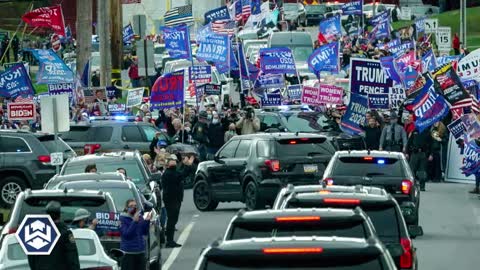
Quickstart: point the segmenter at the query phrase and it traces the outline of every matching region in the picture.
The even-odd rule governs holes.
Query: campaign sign
[[[330,85],[320,85],[320,87],[312,87],[304,86],[302,93],[302,103],[304,104],[317,106],[321,105],[330,104],[341,104],[342,102],[343,89],[342,88]]]
[[[407,41],[409,42],[402,43],[398,45],[390,47],[388,49],[392,54],[393,57],[396,58],[402,55],[406,50],[412,49],[416,46],[415,45],[413,41]]]
[[[103,87],[84,87],[83,90],[83,92],[85,103],[90,104],[95,103],[97,99],[98,100],[102,100],[102,101],[106,99],[106,89]]]
[[[478,68],[480,64],[480,49],[477,49],[465,56],[459,61],[457,71],[458,71],[458,75],[464,79],[480,79],[480,69]]]
[[[29,62],[13,62],[11,63],[5,63],[3,66],[5,70],[9,69],[14,66],[21,63],[22,64],[24,65],[25,69],[29,75],[30,73],[30,66]]]
[[[363,132],[361,127],[366,121],[366,114],[368,110],[368,101],[367,96],[362,95],[358,94],[352,93],[350,98],[350,102],[346,112],[342,118],[341,125],[341,129],[346,133],[355,135]]]
[[[368,105],[369,109],[389,109],[390,102],[389,99],[389,94],[368,94]]]
[[[296,69],[292,51],[286,47],[281,47],[277,48],[264,48],[260,49],[260,61],[261,69],[264,74],[296,74]]]
[[[96,212],[95,217],[97,221],[96,229],[99,229],[111,231],[118,231],[120,226],[120,222],[119,219],[120,215],[119,213],[111,212]]]
[[[202,84],[204,85],[197,86],[196,89],[196,95],[200,97],[200,96],[204,95],[208,96],[213,95],[220,95],[221,93],[221,85],[211,84]]]
[[[364,95],[365,97],[369,94],[386,94],[389,92],[389,88],[392,87],[393,81],[386,74],[383,70],[379,61],[367,59],[360,59],[352,58],[350,62],[350,85],[351,93]]]
[[[454,136],[455,140],[461,139],[466,130],[461,118],[459,118],[454,121],[450,123],[447,127],[450,132],[451,132],[452,136]]]
[[[172,73],[165,74],[157,79],[154,84],[151,91],[151,96],[150,101],[153,108],[157,109],[178,108],[183,106],[184,100],[184,70],[180,70]]]
[[[144,88],[143,87],[141,88],[137,88],[128,90],[127,98],[126,103],[126,107],[129,108],[139,105],[142,103],[142,100],[144,92]]]
[[[394,62],[394,58],[391,56],[380,57],[380,62],[383,69],[387,76],[391,79],[396,83],[401,84],[402,82],[400,75],[399,75]]]
[[[0,96],[7,97],[15,98],[19,96],[25,96],[34,95],[34,89],[26,70],[23,64],[20,63],[12,67],[6,71],[0,74]]]
[[[223,20],[230,19],[230,14],[227,6],[223,6],[209,11],[204,14],[205,24],[219,20]]]
[[[453,68],[452,63],[450,63],[436,69],[432,74],[435,81],[435,87],[442,92],[448,102],[452,105],[461,100],[466,99],[470,97],[466,90],[465,90],[461,81],[457,74]]]
[[[207,65],[203,66],[190,66],[189,69],[189,81],[197,84],[210,83],[212,79],[211,66]]]
[[[302,85],[290,85],[288,86],[287,87],[287,95],[290,99],[295,100],[300,100],[302,95],[303,87]]]
[[[26,255],[50,255],[61,235],[55,224],[49,215],[42,215],[26,214],[15,235],[19,243]]]
[[[414,103],[413,110],[415,114],[416,118],[415,125],[419,130],[421,132],[427,128],[431,126],[436,122],[442,120],[449,112],[449,108],[448,104],[442,96],[436,93],[433,84],[429,79],[426,83],[420,94],[415,98]]]
[[[112,99],[117,97],[117,88],[114,86],[107,86],[106,89],[107,98]]]
[[[226,35],[213,34],[208,36],[208,38],[203,42],[201,42],[199,48],[197,49],[196,56],[199,59],[204,61],[221,62],[227,62],[229,48],[230,46],[229,37]]]
[[[255,81],[254,88],[266,89],[273,88],[284,88],[285,86],[285,82],[283,74],[264,74],[266,75],[262,75],[258,76],[257,80]]]
[[[169,27],[162,27],[161,29],[163,32],[163,36],[165,43],[165,47],[169,54],[171,58],[176,58],[191,59],[191,53],[188,25],[179,25],[181,26]]]
[[[35,103],[13,103],[11,102],[7,104],[8,118],[10,120],[35,120],[36,118],[36,110]]]
[[[125,112],[126,108],[126,104],[108,104],[108,111],[112,113],[116,113]]]
[[[261,103],[262,107],[271,106],[280,106],[281,104],[282,98],[280,93],[269,93],[271,94],[266,94],[265,97],[261,97]]]
[[[342,12],[342,15],[362,15],[362,12],[363,0],[355,0],[348,3],[344,3],[341,8]]]
[[[75,88],[75,84],[73,83],[65,83],[63,84],[47,84],[49,96],[50,95],[51,96],[55,95],[68,94],[69,100],[69,102],[71,102],[73,98],[73,92]]]
[[[394,109],[398,109],[406,98],[406,92],[404,88],[402,87],[395,86],[391,88],[390,87],[389,96],[389,102],[390,100],[389,108]]]
[[[318,74],[322,71],[327,71],[337,73],[339,69],[339,65],[338,61],[339,57],[339,42],[332,42],[321,46],[317,49],[309,56],[308,60],[308,64],[309,70],[313,72],[314,74]]]
[[[34,56],[39,62],[39,70],[37,74],[37,84],[45,84],[68,83],[72,83],[74,79],[74,74],[57,54],[51,49],[47,50],[42,50],[36,49],[31,51]]]
[[[464,155],[464,159],[462,168],[461,168],[463,173],[467,176],[469,176],[473,174],[476,174],[480,169],[480,148],[473,142],[469,142],[465,144]]]

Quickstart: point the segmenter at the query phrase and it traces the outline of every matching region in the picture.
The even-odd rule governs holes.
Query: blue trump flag
[[[123,43],[125,44],[130,43],[134,36],[134,31],[132,26],[130,23],[124,27],[123,30]]]
[[[229,11],[227,6],[223,6],[209,11],[204,14],[205,25],[206,24],[219,20],[227,20],[231,19]]]
[[[383,21],[388,20],[390,19],[388,11],[387,10],[379,14],[374,17],[371,18],[370,21],[369,21],[372,26],[374,26],[378,24]]]
[[[171,58],[187,59],[191,59],[191,52],[189,32],[188,26],[183,24],[178,26],[170,27],[162,27],[163,35],[165,43],[165,47],[169,54]]]
[[[238,62],[236,56],[234,47],[231,47],[229,51],[230,51],[230,55],[229,60],[228,58],[226,62],[215,62],[215,66],[219,73],[222,74],[233,71],[237,71],[238,73]]]
[[[264,48],[260,49],[260,59],[261,69],[264,74],[274,73],[281,74],[296,74],[296,68],[292,52],[290,48],[284,47],[280,47],[278,48]]]
[[[329,18],[325,19],[320,22],[319,29],[320,33],[329,41],[331,41],[335,39],[335,37],[339,37],[342,36],[341,19],[340,15],[336,15]]]
[[[415,98],[413,102],[413,111],[416,117],[415,124],[416,128],[421,132],[431,126],[435,123],[443,119],[449,112],[449,106],[444,97],[438,94],[435,90],[433,81],[431,79],[427,80],[420,93]]]
[[[363,4],[363,0],[356,0],[346,3],[344,3],[341,8],[342,12],[342,15],[362,15],[363,10],[362,8]]]
[[[427,70],[431,72],[436,69],[437,65],[436,61],[435,56],[432,49],[430,49],[422,55],[422,65],[425,71],[426,70]]]
[[[444,56],[436,58],[437,65],[440,66],[444,65],[445,64],[455,61],[459,61],[461,59],[461,55],[454,55],[452,56]]]
[[[178,108],[183,106],[184,98],[184,70],[180,70],[172,73],[165,74],[157,79],[152,87],[151,92],[150,102],[153,108],[157,109]]]
[[[384,20],[375,25],[370,34],[369,37],[370,40],[381,39],[390,37],[390,21],[388,20]]]
[[[322,71],[328,71],[334,73],[338,73],[339,69],[339,62],[338,64],[339,56],[339,42],[332,42],[321,46],[317,49],[309,56],[308,61],[309,70],[313,73],[318,75]]]
[[[470,142],[465,143],[464,154],[464,160],[462,168],[462,173],[466,175],[467,177],[473,174],[477,174],[480,170],[480,146],[476,145],[474,141],[470,141]]]
[[[228,53],[230,45],[230,40],[228,36],[224,35],[212,34],[203,42],[201,42],[199,47],[196,53],[196,57],[201,60],[205,61],[220,62],[227,62],[228,57]]]
[[[362,95],[353,93],[351,93],[350,100],[346,113],[343,116],[341,122],[341,129],[348,134],[357,135],[363,132],[361,126],[366,123],[366,114],[368,110],[368,101],[367,96]]]
[[[415,21],[415,26],[417,37],[418,37],[420,33],[425,33],[426,28],[425,27],[425,17],[423,17],[416,20]]]
[[[393,57],[397,58],[403,54],[406,50],[415,48],[415,44],[414,41],[407,41],[409,42],[402,43],[398,45],[394,46],[388,48],[388,51],[392,53]]]
[[[196,38],[197,42],[205,42],[208,38],[210,35],[215,34],[212,29],[212,27],[211,23],[210,23],[203,26],[199,27],[196,34]]]
[[[241,80],[241,86],[243,90],[248,89],[252,87],[252,82],[256,80],[259,74],[260,70],[254,65],[249,61],[246,60],[243,48],[243,46],[240,42],[238,49],[239,63],[239,70],[240,72],[239,76]]]
[[[32,96],[35,94],[34,89],[29,76],[27,72],[23,63],[19,63],[10,68],[4,72],[0,74],[0,96],[14,99],[19,96]]]
[[[400,75],[398,73],[394,63],[394,58],[391,56],[380,57],[380,62],[383,70],[388,77],[398,84],[401,84],[402,82]]]
[[[72,71],[64,62],[52,49],[46,50],[35,49],[31,51],[33,55],[39,62],[39,70],[37,74],[37,84],[49,84],[68,83],[72,83],[74,80],[74,75]]]

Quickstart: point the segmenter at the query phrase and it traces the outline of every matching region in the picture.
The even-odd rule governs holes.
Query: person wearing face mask
[[[125,254],[122,259],[121,268],[123,270],[146,269],[146,255],[145,257],[146,246],[144,236],[148,235],[151,216],[151,212],[146,215],[145,220],[142,214],[137,207],[137,202],[133,199],[128,199],[126,202],[124,211],[120,214],[120,236],[121,234],[120,248]]]
[[[224,142],[227,142],[232,138],[237,135],[238,135],[236,129],[235,123],[231,123],[228,128],[228,129],[227,133],[226,131],[224,137]]]
[[[221,122],[218,113],[214,112],[212,114],[212,119],[209,125],[207,134],[209,143],[207,145],[207,159],[211,160],[216,152],[223,146],[224,142],[224,130]]]

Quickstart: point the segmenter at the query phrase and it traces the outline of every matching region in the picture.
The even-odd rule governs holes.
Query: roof
[[[124,175],[117,172],[108,172],[104,173],[84,173],[65,175],[58,175],[51,179],[56,181],[54,182],[60,182],[86,180],[93,180],[91,181],[100,180],[125,180],[125,179]]]
[[[81,163],[90,162],[94,163],[99,160],[111,159],[114,160],[118,159],[119,160],[132,159],[136,157],[137,152],[131,151],[123,151],[119,152],[99,153],[74,157],[70,158],[68,162],[71,163]]]
[[[87,186],[93,186],[91,185],[98,186],[100,190],[100,188],[134,188],[135,186],[131,181],[115,180],[110,180],[98,181],[98,182],[94,180],[82,180],[78,181],[72,182],[67,182],[62,184],[63,188],[65,188],[65,187],[70,190],[72,186],[76,186],[76,187],[84,185]],[[83,190],[81,189],[75,189],[78,190]]]
[[[367,186],[358,185],[354,186],[350,186],[334,185],[330,186],[316,185],[306,185],[296,186],[291,185],[287,186],[288,194],[295,192],[296,193],[304,193],[320,191],[340,192],[353,193],[364,193],[373,194],[386,195],[387,193],[383,188]]]
[[[356,150],[352,151],[337,151],[337,155],[341,157],[345,156],[358,157],[370,156],[375,157],[381,157],[383,158],[388,157],[400,159],[404,158],[404,157],[403,153],[398,152],[380,151],[357,150]]]
[[[318,203],[325,203],[330,204],[324,200],[328,199],[332,199],[335,201],[331,204],[340,205],[359,205],[363,206],[367,204],[371,204],[378,205],[384,203],[391,204],[396,202],[394,198],[389,194],[380,195],[378,194],[356,193],[332,193],[324,194],[316,192],[317,193],[311,192],[313,193],[304,193],[292,194],[290,201],[296,201]],[[341,201],[344,199],[349,200],[354,200],[352,201]],[[358,202],[355,201],[358,200]]]
[[[87,198],[96,197],[103,198],[107,195],[101,191],[85,190],[76,191],[70,190],[67,191],[63,190],[34,190],[28,189],[23,192],[25,195],[25,199],[39,197],[89,197]]]
[[[359,208],[354,209],[356,210],[349,209],[321,208],[317,209],[311,208],[301,208],[297,209],[266,210],[255,211],[241,212],[233,219],[232,223],[241,223],[245,222],[249,223],[257,221],[258,222],[276,222],[276,218],[281,217],[299,217],[316,216],[320,217],[323,222],[326,219],[332,219],[339,220],[352,219],[356,217],[359,220],[363,220],[362,215],[363,211]]]
[[[322,135],[311,133],[302,133],[282,132],[284,133],[279,132],[277,133],[259,133],[244,135],[239,135],[234,137],[233,139],[238,139],[236,140],[243,139],[273,139],[271,138],[278,139],[285,139],[306,138],[323,138],[327,139],[328,138]]]

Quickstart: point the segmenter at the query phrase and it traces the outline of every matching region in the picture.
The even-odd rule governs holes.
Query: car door
[[[225,174],[227,176],[223,179],[225,183],[225,189],[233,196],[237,196],[241,197],[242,192],[241,185],[243,176],[244,176],[251,150],[252,140],[241,140],[236,150],[235,154],[233,158],[226,161],[226,165],[227,170]]]
[[[146,144],[144,137],[144,136],[141,131],[137,125],[124,125],[126,126],[122,126],[122,133],[121,137],[122,141],[122,147],[123,149],[132,151],[133,150],[140,150],[140,151],[145,148],[145,144]],[[148,149],[148,145],[146,148]]]
[[[210,183],[213,189],[219,194],[223,194],[228,193],[225,189],[226,178],[231,177],[231,173],[228,167],[229,161],[234,158],[236,150],[241,140],[236,140],[232,139],[225,144],[217,153],[215,159],[210,166],[207,167],[208,174],[210,179]]]

